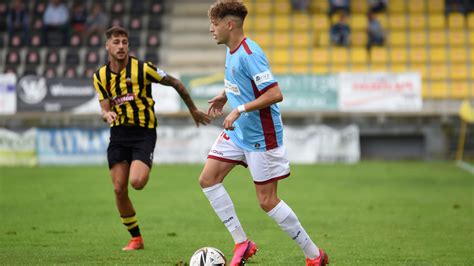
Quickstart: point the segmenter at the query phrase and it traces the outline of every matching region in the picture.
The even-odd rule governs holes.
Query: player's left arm
[[[200,124],[206,125],[210,123],[210,119],[208,115],[197,108],[194,103],[189,93],[182,82],[176,78],[168,74],[162,78],[159,83],[164,85],[173,87],[178,93],[188,108],[197,126]]]

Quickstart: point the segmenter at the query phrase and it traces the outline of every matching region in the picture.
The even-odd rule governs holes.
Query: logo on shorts
[[[154,160],[153,159],[154,154],[152,151],[150,154],[150,161]]]
[[[220,156],[222,157],[225,155],[223,153],[214,149],[214,150],[209,151],[212,153]]]

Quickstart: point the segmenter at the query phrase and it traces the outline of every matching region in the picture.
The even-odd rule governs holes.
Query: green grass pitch
[[[196,182],[202,165],[155,165],[149,183],[143,191],[130,191],[145,242],[145,250],[134,252],[124,252],[119,249],[130,239],[128,233],[121,223],[115,206],[113,191],[107,167],[66,167],[0,168],[0,264],[12,265],[95,264],[132,264],[175,265],[181,261],[187,263],[194,250],[204,246],[213,246],[222,250],[229,260],[232,256],[233,241],[213,211]],[[453,162],[364,162],[354,165],[293,165],[291,177],[279,183],[279,194],[295,211],[303,225],[318,245],[327,251],[332,265],[474,265],[474,175],[457,168]],[[304,256],[297,245],[258,207],[253,184],[246,168],[236,167],[224,184],[232,197],[240,219],[248,235],[259,245],[260,251],[247,265],[304,265]]]

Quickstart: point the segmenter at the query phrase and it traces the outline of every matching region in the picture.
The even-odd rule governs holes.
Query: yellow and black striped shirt
[[[159,69],[150,62],[144,62],[133,57],[129,57],[129,61],[126,67],[119,73],[112,72],[108,64],[104,65],[97,70],[94,75],[94,86],[98,94],[99,100],[109,99],[111,104],[111,111],[117,112],[117,118],[111,125],[111,127],[121,125],[130,125],[148,128],[156,128],[157,124],[154,109],[155,102],[152,97],[151,87],[151,83],[156,83],[162,80],[166,76],[165,72]]]

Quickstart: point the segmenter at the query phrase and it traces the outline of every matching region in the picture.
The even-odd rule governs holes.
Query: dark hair
[[[110,28],[105,32],[105,34],[107,39],[109,39],[114,36],[123,35],[125,35],[128,39],[128,32],[125,28],[118,26],[114,26]]]
[[[230,15],[230,16],[234,16],[238,17],[243,21],[248,13],[247,9],[244,4],[240,1],[236,0],[218,0],[212,5],[210,7],[208,11],[208,15],[211,20],[220,19]]]

